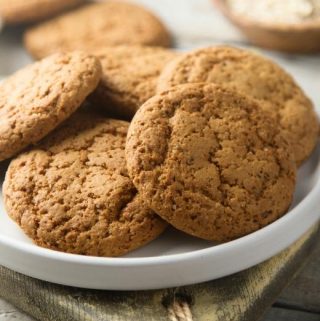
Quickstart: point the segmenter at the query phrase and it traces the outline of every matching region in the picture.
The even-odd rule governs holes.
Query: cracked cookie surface
[[[56,18],[32,28],[26,32],[24,39],[26,47],[32,56],[39,59],[57,51],[74,50],[83,50],[91,52],[94,50],[108,46],[113,46],[125,44],[138,44],[154,46],[169,47],[171,42],[170,35],[166,28],[158,18],[142,7],[133,4],[120,1],[109,1],[104,3],[91,4]],[[45,37],[46,41],[42,41]]]
[[[39,20],[52,16],[62,11],[70,8],[79,4],[83,2],[83,0],[39,0],[0,0],[0,17],[4,20],[5,24],[17,24],[33,22]]]
[[[5,206],[11,218],[19,224],[26,234],[41,246],[56,250],[72,253],[99,256],[118,256],[126,253],[149,242],[159,235],[166,228],[166,223],[147,207],[135,188],[127,174],[124,151],[128,123],[123,121],[103,118],[96,114],[81,111],[76,113],[59,128],[33,149],[21,155],[11,162],[5,178],[3,191]]]
[[[296,168],[290,146],[283,137],[280,130],[268,115],[263,113],[255,101],[230,90],[211,84],[181,84],[150,99],[139,109],[130,125],[126,146],[126,156],[129,175],[142,196],[157,213],[175,227],[194,236],[216,241],[225,241],[239,237],[254,231],[272,222],[284,214],[290,206],[295,186]]]
[[[178,53],[162,48],[157,47],[135,46],[118,46],[105,48],[92,53],[98,57],[101,62],[103,71],[102,78],[97,88],[89,98],[112,114],[130,119],[144,102],[155,94],[156,88],[157,80],[162,70],[167,63],[178,55]]]
[[[240,92],[258,100],[262,108],[279,123],[286,138],[292,146],[296,162],[299,166],[310,155],[314,148],[318,139],[319,127],[318,119],[311,102],[289,74],[288,74],[280,67],[271,61],[263,57],[245,50],[229,47],[220,46],[196,50],[186,54],[176,59],[165,68],[159,79],[158,88],[159,92],[169,88],[174,85],[196,82],[208,82],[226,86],[227,87]]]
[[[27,66],[0,83],[0,161],[11,157],[29,145],[36,143],[72,114],[82,103],[85,99],[97,86],[101,75],[101,66],[99,62],[95,57],[79,52],[72,52],[53,55],[43,60]]]

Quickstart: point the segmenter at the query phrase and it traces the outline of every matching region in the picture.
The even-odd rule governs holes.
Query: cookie
[[[36,63],[30,65],[17,72],[13,75],[0,83],[0,161],[11,157],[29,145],[36,143],[45,136],[64,120],[72,114],[82,103],[85,99],[96,87],[101,76],[101,66],[99,62],[95,57],[80,52],[66,53],[56,54]]]
[[[262,108],[270,114],[280,125],[284,134],[293,147],[296,163],[299,165],[311,154],[316,144],[319,131],[319,125],[317,117],[311,102],[295,82],[291,76],[286,73],[283,69],[274,63],[263,57],[253,53],[239,49],[230,47],[213,47],[193,51],[182,56],[171,63],[164,70],[159,79],[158,88],[159,92],[178,84],[197,82],[211,82],[222,85],[248,95],[258,100]]]
[[[129,174],[142,197],[148,202],[150,207],[171,224],[182,231],[201,238],[219,242],[234,239],[257,230],[272,222],[284,214],[290,206],[295,186],[296,167],[290,146],[281,133],[280,129],[268,115],[262,111],[257,102],[235,92],[213,84],[195,83],[176,86],[151,98],[138,110],[129,128],[126,146],[126,157]]]
[[[83,0],[26,0],[0,0],[0,17],[4,20],[5,24],[13,25],[14,24],[19,24],[28,23],[44,19],[54,15],[65,10],[75,6],[83,2]]]
[[[149,242],[159,235],[166,228],[166,223],[145,206],[144,200],[140,196],[128,176],[126,167],[124,149],[128,123],[120,120],[106,119],[96,114],[81,111],[75,114],[58,129],[33,149],[21,155],[10,164],[5,180],[3,190],[5,206],[11,218],[19,224],[26,234],[40,246],[66,252],[86,255],[103,256],[118,256],[124,254]]]
[[[170,37],[168,32],[162,23],[151,13],[142,7],[124,2],[107,1],[109,2],[88,5],[72,12],[53,19],[29,30],[25,35],[25,45],[29,52],[36,58],[41,58],[55,52],[63,50],[73,50],[78,49],[88,51],[92,51],[107,46],[111,46],[125,44],[138,44],[168,47],[170,44]]]
[[[96,90],[90,95],[90,99],[96,104],[108,110],[108,112],[117,116],[128,119],[132,118],[135,113],[144,102],[155,94],[157,81],[159,75],[166,64],[179,54],[164,48],[155,47],[133,46],[119,46],[117,47],[109,47],[93,52],[101,61],[103,73],[100,83]]]

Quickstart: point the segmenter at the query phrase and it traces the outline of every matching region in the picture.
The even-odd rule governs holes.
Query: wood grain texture
[[[320,315],[308,312],[293,310],[281,308],[274,307],[268,312],[263,320],[264,321],[320,321]]]
[[[3,300],[0,299],[0,321],[30,321],[34,320],[21,311],[20,312],[17,308]]]
[[[320,314],[320,242],[316,243],[316,248],[312,256],[312,259],[283,292],[277,300],[278,304],[284,307],[292,309],[301,310],[305,310],[316,313]]]
[[[37,319],[43,321],[155,321],[168,321],[168,309],[176,301],[186,302],[190,307],[194,321],[246,321],[257,320],[273,302],[282,289],[287,285],[291,278],[297,271],[314,247],[315,241],[319,239],[318,226],[315,226],[292,246],[275,257],[255,267],[225,278],[201,284],[164,290],[133,292],[96,291],[60,286],[33,279],[0,267],[0,295]]]

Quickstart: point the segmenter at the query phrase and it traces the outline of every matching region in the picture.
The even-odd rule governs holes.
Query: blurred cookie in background
[[[109,1],[105,3],[91,4],[53,19],[27,31],[24,38],[25,46],[34,58],[39,59],[58,51],[63,51],[79,49],[91,52],[102,47],[126,44],[139,44],[153,46],[169,47],[171,42],[169,33],[161,21],[153,14],[140,6],[120,1]]]
[[[0,17],[5,25],[14,25],[34,22],[50,17],[63,11],[67,9],[71,8],[84,2],[83,0],[17,0],[0,0]]]

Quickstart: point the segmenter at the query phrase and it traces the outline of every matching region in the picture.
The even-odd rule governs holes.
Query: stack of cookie
[[[163,48],[144,45],[168,45],[169,38],[160,24],[152,36],[145,30],[138,41],[127,45],[102,47],[100,42],[122,42],[129,29],[119,35],[103,34],[100,38],[91,37],[95,28],[106,29],[105,21],[96,20],[97,26],[88,28],[88,34],[77,24],[78,38],[73,38],[69,15],[84,15],[85,8],[59,18],[29,32],[26,37],[27,46],[35,57],[40,58],[56,51],[64,51],[49,56],[19,71],[0,84],[0,160],[11,159],[3,186],[4,202],[9,215],[37,245],[52,249],[77,254],[101,256],[119,256],[146,244],[162,233],[169,224],[190,235],[217,242],[225,242],[258,230],[285,214],[291,203],[295,187],[297,167],[310,156],[317,142],[319,124],[311,102],[290,76],[276,64],[260,56],[244,50],[228,47],[215,47],[200,49],[187,53],[177,53]],[[46,30],[50,45],[44,46],[39,41],[42,30]],[[59,37],[53,33],[53,26],[65,30]],[[148,22],[137,12],[138,21]],[[115,27],[118,22],[114,15],[112,23]],[[91,5],[88,9],[94,11],[97,5]]]

